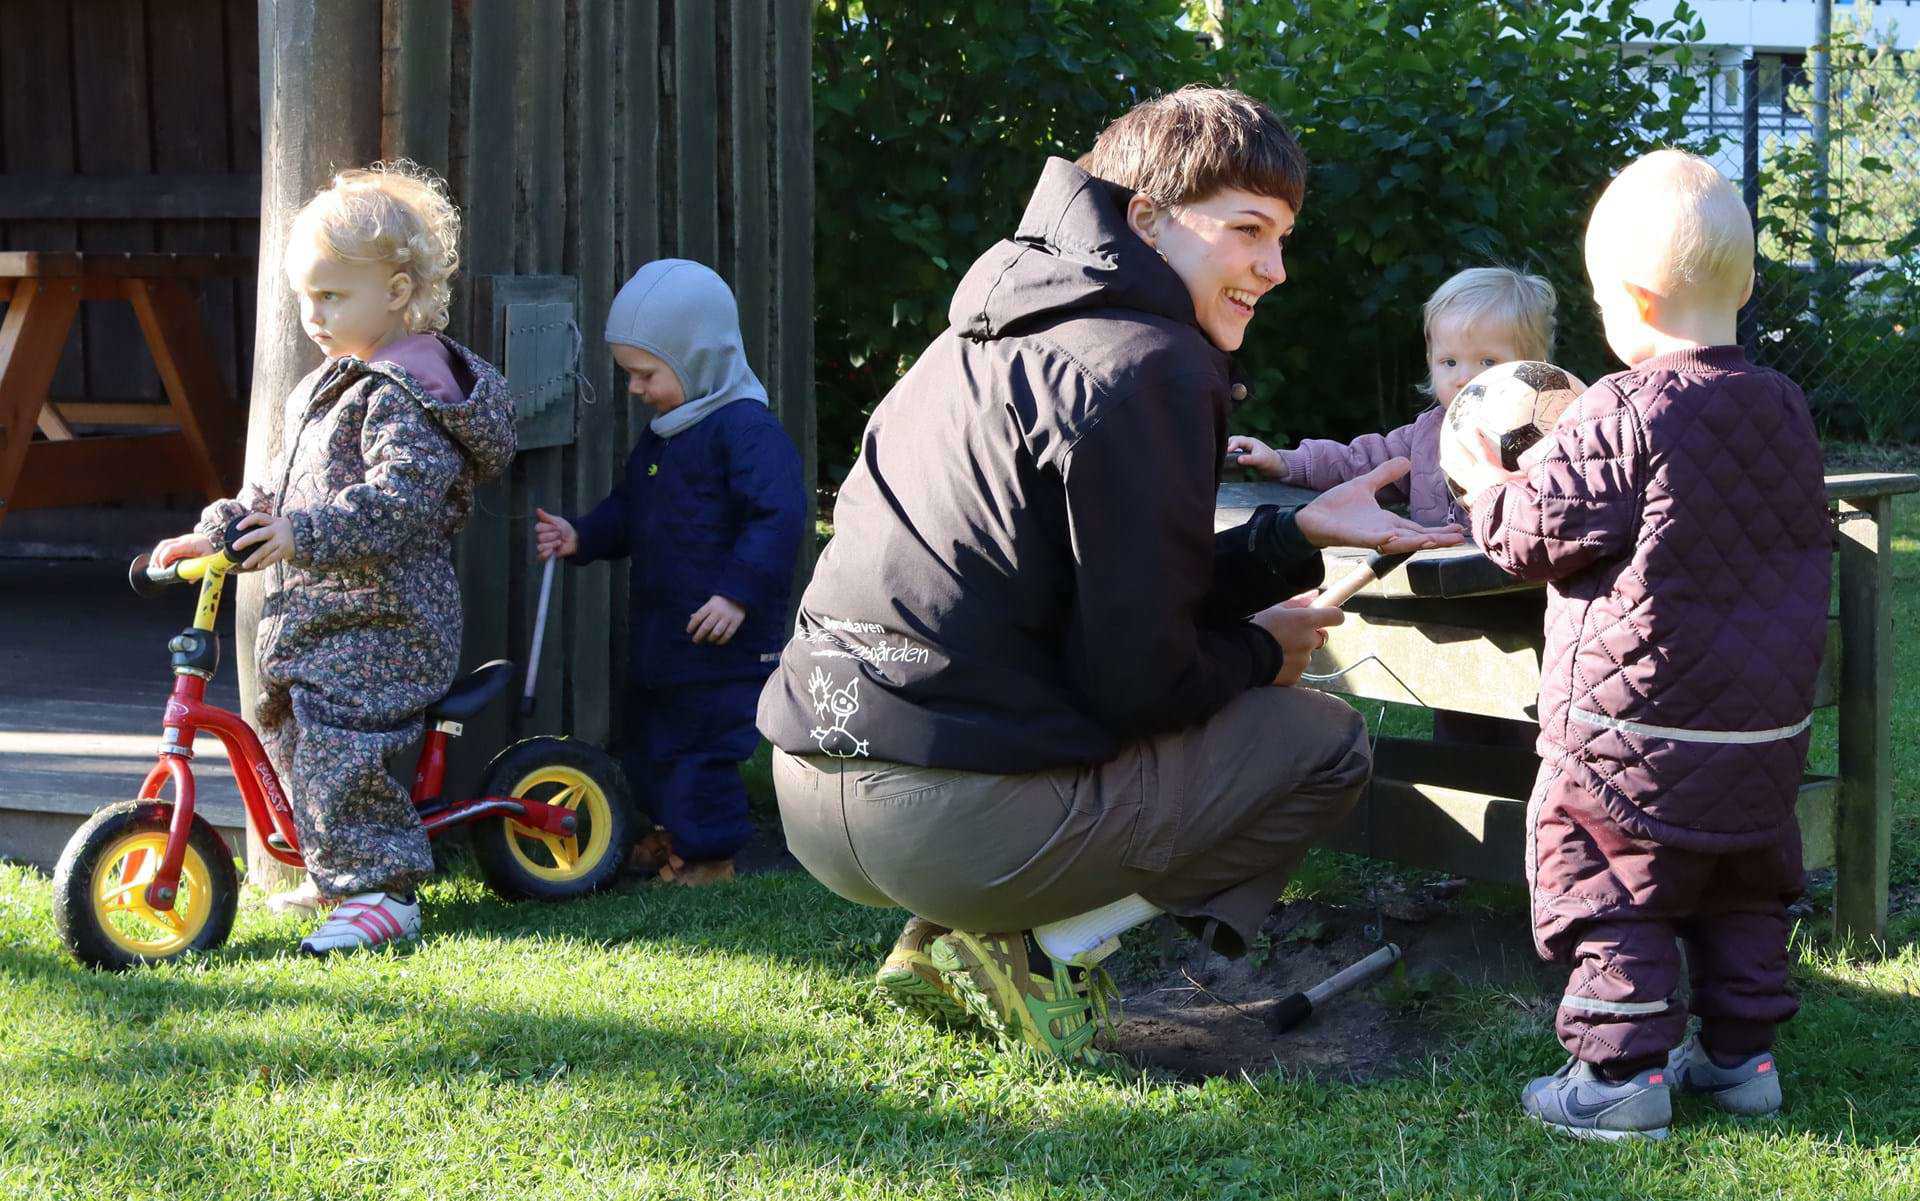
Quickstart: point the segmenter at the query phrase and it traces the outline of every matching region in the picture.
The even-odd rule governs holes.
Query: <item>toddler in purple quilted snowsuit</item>
[[[255,639],[259,693],[254,722],[290,802],[310,883],[269,901],[275,909],[333,910],[333,918],[301,943],[310,954],[361,948],[418,933],[420,911],[412,890],[433,868],[431,850],[406,788],[389,771],[386,760],[419,738],[423,711],[452,685],[461,645],[462,613],[451,540],[470,510],[474,481],[499,474],[516,450],[512,408],[503,380],[493,368],[444,335],[459,219],[438,181],[406,163],[343,173],[299,212],[289,235],[285,266],[308,335],[327,356],[287,397],[280,452],[265,475],[250,478],[239,497],[210,504],[193,534],[163,542],[154,554],[159,562],[223,547],[227,523],[240,518],[232,548],[245,568],[265,570],[265,595]]]
[[[1610,345],[1629,368],[1591,386],[1513,474],[1488,455],[1466,486],[1476,540],[1509,573],[1550,582],[1540,700],[1542,769],[1529,804],[1527,853],[1536,946],[1544,958],[1573,965],[1556,1028],[1573,1061],[1551,1082],[1572,1075],[1588,1092],[1543,1111],[1530,1085],[1526,1108],[1549,1123],[1605,1138],[1605,1085],[1637,1080],[1666,1104],[1669,1055],[1686,1033],[1677,940],[1686,941],[1699,1040],[1685,1049],[1722,1073],[1741,1064],[1779,1100],[1770,1054],[1775,1027],[1797,1011],[1788,983],[1786,906],[1803,885],[1795,805],[1827,620],[1831,546],[1819,446],[1802,392],[1782,374],[1750,364],[1735,340],[1735,313],[1752,290],[1753,230],[1736,192],[1703,159],[1665,150],[1629,166],[1598,204],[1587,232],[1586,259]],[[1646,1114],[1622,1129],[1660,1134]]]

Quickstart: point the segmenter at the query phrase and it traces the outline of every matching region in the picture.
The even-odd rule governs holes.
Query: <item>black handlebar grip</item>
[[[240,563],[257,548],[250,548],[244,552],[232,549],[235,540],[249,530],[241,528],[240,522],[251,514],[243,513],[227,523],[223,531],[223,546],[227,548],[225,552],[234,565],[233,570],[240,570]]]
[[[1395,554],[1388,554],[1381,552],[1372,552],[1367,559],[1365,564],[1376,580],[1383,578],[1409,559],[1414,552],[1403,552]]]

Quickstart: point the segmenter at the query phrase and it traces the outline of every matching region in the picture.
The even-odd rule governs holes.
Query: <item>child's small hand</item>
[[[536,550],[539,558],[543,560],[559,557],[570,557],[579,550],[577,531],[565,518],[550,514],[543,509],[536,508]]]
[[[150,561],[157,566],[164,567],[176,561],[211,554],[214,549],[211,539],[206,535],[197,533],[190,534],[164,539],[157,544],[150,556]]]
[[[1498,447],[1484,429],[1478,429],[1470,445],[1475,452],[1463,474],[1467,477],[1453,481],[1462,488],[1461,509],[1470,511],[1473,499],[1481,492],[1495,484],[1525,479],[1525,472],[1509,471],[1503,464]]]
[[[726,597],[715,595],[690,616],[686,629],[695,644],[707,643],[725,645],[742,624],[746,615],[744,608]]]
[[[1255,470],[1268,477],[1278,477],[1281,473],[1281,462],[1277,451],[1254,437],[1242,435],[1236,435],[1229,438],[1227,446],[1229,459],[1238,456],[1237,462],[1240,467]]]
[[[289,559],[293,550],[292,524],[289,518],[253,512],[241,517],[237,528],[248,531],[234,540],[228,547],[230,556],[255,547],[239,565],[239,569],[245,571],[259,570]]]

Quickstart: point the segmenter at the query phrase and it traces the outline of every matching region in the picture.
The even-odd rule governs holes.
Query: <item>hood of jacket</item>
[[[479,480],[497,477],[510,462],[516,450],[515,415],[508,388],[497,370],[465,347],[440,333],[422,333],[401,338],[381,349],[376,358],[366,364],[367,370],[390,380],[417,398],[468,457]]]
[[[739,323],[737,301],[723,279],[709,267],[686,259],[662,259],[643,265],[615,296],[606,322],[605,339],[609,344],[631,346],[651,353],[666,363],[681,385],[684,400],[679,407],[653,417],[649,424],[654,433],[669,439],[734,401],[748,399],[769,405],[767,391],[748,364]]]
[[[1126,224],[1126,210],[1132,191],[1094,176],[1065,160],[1053,157],[1047,162],[1014,236],[993,246],[975,262],[954,294],[948,320],[962,338],[987,342],[1080,311],[1129,308],[1197,326],[1190,291],[1170,265]]]

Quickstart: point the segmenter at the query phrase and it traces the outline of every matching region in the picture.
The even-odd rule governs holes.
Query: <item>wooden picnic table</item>
[[[29,508],[93,503],[191,489],[213,500],[238,490],[245,424],[222,380],[198,306],[198,280],[253,275],[256,261],[251,255],[67,252],[0,252],[0,299],[7,306],[0,327],[0,515]],[[168,399],[165,405],[102,400],[51,401],[47,392],[83,299],[131,304]],[[75,427],[156,427],[140,433],[78,434]]]
[[[1835,932],[1844,939],[1885,936],[1892,828],[1891,722],[1892,674],[1891,504],[1894,496],[1920,491],[1920,476],[1899,473],[1827,476],[1827,499],[1836,519],[1837,596],[1815,706],[1838,708],[1838,776],[1806,775],[1797,803],[1808,868],[1833,867]],[[1508,576],[1472,545],[1419,553],[1346,604],[1347,617],[1308,666],[1308,683],[1359,698],[1536,723],[1546,588]],[[1525,809],[1538,761],[1530,750],[1382,736],[1376,744],[1374,779],[1349,822],[1328,844],[1340,849],[1484,880],[1524,881]],[[1216,529],[1241,523],[1263,503],[1294,504],[1313,494],[1271,483],[1228,483],[1218,491]],[[1327,579],[1334,580],[1364,557],[1360,551],[1328,550]]]

